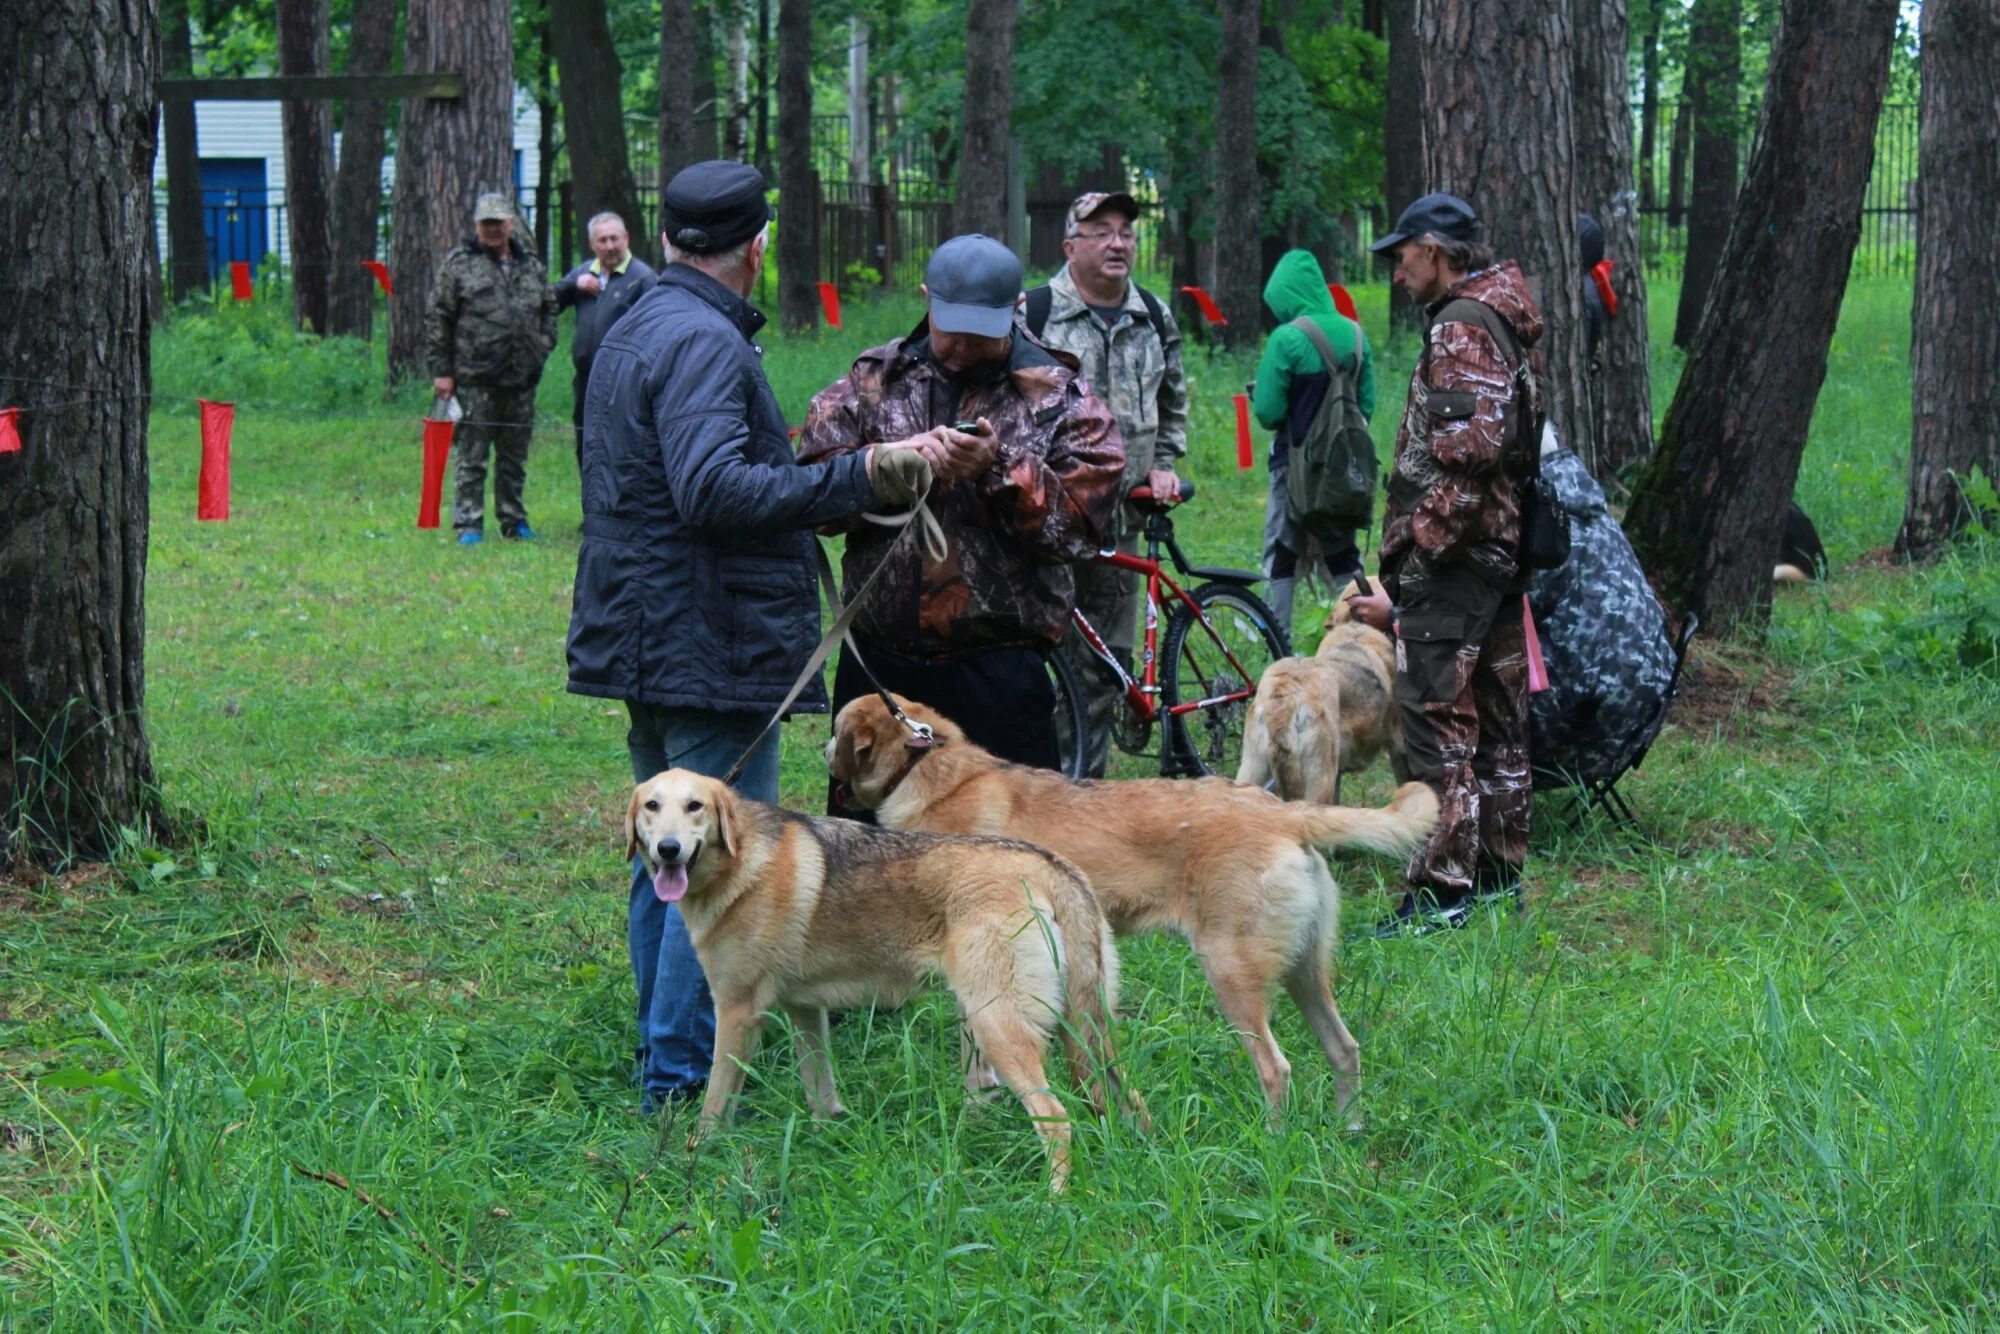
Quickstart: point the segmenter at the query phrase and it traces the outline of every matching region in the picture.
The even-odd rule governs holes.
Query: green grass
[[[149,724],[166,801],[200,823],[187,847],[132,846],[112,864],[0,890],[0,1327],[1018,1328],[1477,1327],[1991,1327],[2000,1316],[2000,912],[2000,684],[1956,638],[2000,587],[2000,561],[1979,547],[1933,571],[1856,562],[1894,535],[1908,444],[1907,287],[1867,282],[1850,293],[1800,489],[1839,566],[1828,588],[1783,596],[1765,648],[1710,647],[1680,715],[1630,786],[1651,837],[1539,822],[1528,911],[1440,940],[1343,948],[1339,997],[1366,1059],[1365,1132],[1343,1134],[1305,1026],[1282,1004],[1276,1029],[1297,1070],[1285,1127],[1267,1133],[1253,1075],[1181,944],[1131,942],[1121,1038],[1158,1128],[1080,1127],[1073,1191],[1051,1203],[1035,1138],[1017,1108],[965,1103],[948,1001],[852,1017],[834,1032],[849,1118],[813,1125],[780,1037],[760,1062],[739,1127],[690,1151],[684,1114],[658,1126],[633,1114],[631,984],[623,946],[623,711],[564,693],[562,644],[576,546],[577,485],[566,439],[540,440],[527,496],[544,544],[460,550],[412,526],[419,458],[414,399],[381,402],[368,348],[297,348],[253,314],[179,323],[160,342],[160,392],[240,397],[232,520],[195,525],[196,425],[184,404],[155,413]],[[1248,364],[1196,356],[1194,475],[1204,492],[1181,526],[1198,559],[1255,562],[1263,475],[1235,475],[1228,400]],[[861,346],[901,331],[910,306],[851,304],[848,334],[770,342],[770,369],[791,414]],[[785,799],[813,805],[823,720],[787,729]],[[1388,865],[1344,864],[1350,922],[1382,910]],[[1389,349],[1381,421],[1392,428],[1409,349]],[[395,1219],[299,1170],[339,1174]],[[552,423],[567,415],[566,376],[542,400]],[[1661,355],[1660,410],[1677,365]]]

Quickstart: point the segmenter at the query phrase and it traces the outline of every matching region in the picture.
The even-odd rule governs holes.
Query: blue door
[[[212,282],[218,278],[232,261],[245,261],[256,269],[269,251],[269,200],[265,158],[201,158],[199,164]]]

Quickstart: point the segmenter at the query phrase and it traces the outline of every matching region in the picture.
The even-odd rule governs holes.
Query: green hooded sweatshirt
[[[1316,412],[1326,390],[1325,365],[1311,339],[1289,323],[1302,316],[1311,318],[1324,334],[1344,369],[1356,377],[1356,396],[1363,415],[1372,417],[1376,402],[1371,353],[1359,325],[1339,314],[1334,305],[1320,266],[1311,252],[1296,248],[1282,255],[1264,288],[1263,299],[1281,325],[1267,340],[1257,371],[1252,405],[1259,424],[1278,433],[1278,454],[1287,452],[1292,435],[1310,426],[1310,414],[1301,419],[1294,408]],[[1303,401],[1299,391],[1313,389],[1309,402]],[[1313,376],[1323,377],[1315,386],[1306,382]]]

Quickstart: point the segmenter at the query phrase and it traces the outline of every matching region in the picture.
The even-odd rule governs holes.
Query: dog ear
[[[640,806],[642,785],[634,786],[624,821],[624,830],[626,841],[626,856],[628,860],[638,853],[639,847],[636,825],[637,816]]]
[[[724,853],[733,859],[737,853],[734,827],[737,817],[735,792],[728,785],[716,780],[712,785],[711,798],[716,817],[716,827]]]

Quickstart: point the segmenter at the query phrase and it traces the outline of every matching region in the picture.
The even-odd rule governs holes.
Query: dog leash
[[[816,537],[813,542],[820,585],[836,617],[774,713],[722,778],[724,785],[734,785],[753,754],[823,667],[835,644],[843,641],[861,670],[895,718],[911,733],[911,745],[925,748],[934,742],[930,725],[908,718],[866,663],[849,633],[870,591],[890,565],[889,557],[913,530],[920,535],[926,555],[940,562],[948,552],[941,525],[926,504],[931,487],[927,486],[910,511],[900,515],[861,514],[861,518],[876,525],[901,528],[883,559],[844,606],[824,545]]]

